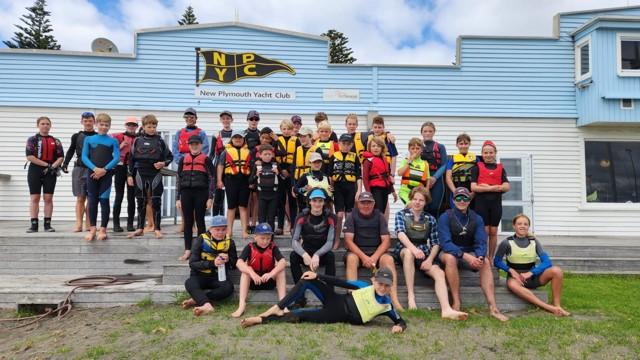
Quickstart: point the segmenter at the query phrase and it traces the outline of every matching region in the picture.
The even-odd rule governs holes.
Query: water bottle
[[[223,264],[218,266],[217,267],[218,281],[222,282],[226,281],[226,268],[225,264]]]

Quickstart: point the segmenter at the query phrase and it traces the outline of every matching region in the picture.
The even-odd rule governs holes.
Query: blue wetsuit
[[[104,168],[108,172],[99,179],[95,179],[90,176],[87,179],[87,185],[90,226],[96,226],[97,219],[98,203],[100,203],[101,211],[101,227],[107,228],[109,218],[110,208],[109,199],[112,181],[113,170],[118,163],[120,154],[118,141],[106,134],[96,134],[95,136],[85,137],[82,149],[82,163],[89,168],[92,172],[97,168]]]

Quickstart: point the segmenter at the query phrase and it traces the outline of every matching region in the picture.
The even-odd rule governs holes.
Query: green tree
[[[326,33],[320,34],[330,39],[330,63],[347,63],[349,64],[355,62],[357,59],[352,56],[353,50],[347,46],[349,40],[343,33],[338,31],[334,29],[329,29]]]
[[[25,25],[15,25],[19,30],[14,33],[12,40],[2,42],[10,48],[42,49],[59,50],[60,46],[57,42],[53,35],[48,34],[53,31],[49,20],[50,12],[45,9],[46,5],[46,0],[36,0],[33,6],[27,7],[28,13],[22,16],[19,20]]]
[[[179,25],[189,25],[198,24],[196,16],[195,16],[193,7],[189,5],[185,10],[185,11],[182,16],[182,17],[178,22]]]

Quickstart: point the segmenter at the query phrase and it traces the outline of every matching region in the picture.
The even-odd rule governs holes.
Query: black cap
[[[254,110],[252,110],[248,112],[247,117],[248,120],[254,118],[260,119],[260,115],[259,115],[258,111]]]
[[[195,143],[202,143],[202,139],[197,135],[191,135],[188,139],[188,144]]]
[[[375,274],[374,279],[382,284],[391,285],[393,284],[393,276],[390,268],[386,267],[381,267]]]
[[[347,134],[342,134],[339,139],[339,142],[353,142],[353,139],[351,135]]]
[[[273,130],[269,127],[265,127],[261,129],[260,134],[260,135],[267,134],[272,134],[273,132]]]
[[[225,110],[221,112],[219,116],[222,117],[223,115],[227,115],[232,118],[233,118],[232,114],[229,110]]]
[[[187,114],[191,114],[197,117],[197,112],[194,108],[190,107],[186,109],[185,109],[184,113],[185,115]]]

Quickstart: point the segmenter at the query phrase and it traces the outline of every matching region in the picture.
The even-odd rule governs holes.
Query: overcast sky
[[[106,37],[115,42],[121,52],[132,52],[134,30],[153,27],[175,26],[187,5],[193,5],[199,23],[233,21],[237,11],[242,22],[319,35],[328,29],[334,28],[348,35],[358,63],[449,64],[455,59],[455,40],[458,35],[521,35],[552,36],[552,16],[559,12],[633,5],[640,5],[640,0],[393,0],[272,0],[250,1],[198,0],[47,0],[55,36],[63,50],[89,51],[91,42],[95,37]],[[25,7],[33,5],[34,0],[0,0],[0,38],[5,41],[13,37],[19,17],[26,12]]]

